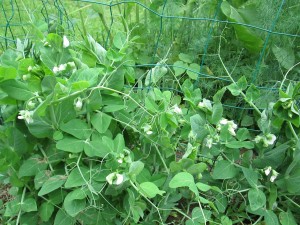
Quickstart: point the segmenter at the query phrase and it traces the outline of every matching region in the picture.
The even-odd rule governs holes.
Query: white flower
[[[142,127],[144,131],[147,135],[150,135],[154,132],[151,130],[151,126],[148,124],[147,124]]]
[[[25,74],[27,75],[23,75],[22,78],[25,82],[27,80],[32,76],[29,74]]]
[[[29,71],[27,72],[31,72],[33,69],[32,65],[31,67],[30,65],[27,70]]]
[[[59,67],[55,66],[53,68],[53,72],[56,73],[60,72],[59,71]]]
[[[63,39],[63,48],[65,48],[69,47],[70,43],[66,36],[64,34]]]
[[[275,180],[279,174],[279,173],[274,170],[272,170],[272,176],[270,177],[270,181],[272,182],[276,181]]]
[[[18,119],[24,119],[28,124],[33,123],[32,115],[33,117],[33,111],[24,110],[20,110],[19,114]]]
[[[123,162],[123,159],[121,158],[116,161],[120,164],[124,163]]]
[[[273,134],[267,134],[266,137],[266,141],[269,145],[273,145],[276,139],[276,136]]]
[[[216,128],[218,129],[216,130],[221,130],[221,126],[228,125],[228,130],[231,135],[236,136],[235,130],[237,129],[237,124],[234,123],[234,121],[225,119],[226,118],[222,118],[219,122],[219,123]]]
[[[114,184],[119,185],[123,182],[124,178],[125,177],[121,174],[119,174],[115,172],[113,173],[112,173],[107,176],[106,175],[106,180],[110,185]]]
[[[272,167],[270,166],[268,167],[264,170],[265,175],[267,176],[271,173],[272,169]]]
[[[61,66],[60,64],[58,68],[59,70],[60,71],[64,71],[66,69],[67,65],[65,64],[61,64]]]
[[[206,138],[206,146],[210,149],[212,147],[213,143],[213,139],[209,136],[210,137]]]
[[[181,107],[180,109],[176,103],[173,107],[173,109],[174,113],[178,114],[182,114],[182,112]]]
[[[203,101],[201,102],[199,102],[198,107],[201,108],[206,109],[210,111],[212,111],[212,105],[211,101],[204,98],[203,97]]]
[[[79,97],[75,100],[74,105],[76,110],[79,111],[82,109],[83,103],[81,98]]]
[[[273,145],[276,139],[276,136],[273,134],[269,134],[271,133],[264,135],[259,135],[255,137],[254,141],[257,143],[263,142],[263,146],[266,147],[270,146],[268,145]]]

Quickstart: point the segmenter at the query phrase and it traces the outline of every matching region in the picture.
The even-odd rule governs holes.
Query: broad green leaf
[[[36,190],[40,189],[44,183],[48,180],[51,175],[50,171],[46,170],[38,172],[34,178],[34,186]]]
[[[287,46],[288,47],[279,47],[275,45],[272,47],[272,51],[280,65],[284,68],[288,70],[289,69],[295,64],[295,56],[294,52],[292,48]]]
[[[114,142],[114,152],[120,153],[124,153],[123,152],[125,148],[125,143],[124,136],[122,134],[118,134],[115,138],[113,142]]]
[[[75,219],[70,216],[61,209],[57,212],[57,213],[55,217],[54,224],[55,225],[74,225],[75,223]]]
[[[205,127],[206,121],[203,117],[198,114],[197,114],[190,117],[190,121],[192,129],[193,134],[197,136],[195,137],[200,140],[198,141],[202,141],[209,133],[204,127]]]
[[[256,34],[251,30],[245,26],[237,25],[231,25],[234,27],[236,34],[238,40],[242,42],[245,47],[246,48],[252,53],[258,53],[261,49],[264,43],[262,39]],[[232,6],[227,2],[229,1],[223,1],[221,5],[221,9],[224,14],[228,19],[229,21],[234,22],[241,23],[245,23],[244,19],[242,17],[237,10],[237,9]]]
[[[84,144],[84,151],[87,156],[91,157],[95,157],[95,156],[103,158],[109,154],[111,152],[109,148],[108,149],[104,142],[99,140],[94,140],[96,141],[85,141]]]
[[[264,192],[259,189],[255,188],[251,188],[248,193],[248,198],[250,205],[251,210],[255,211],[264,207],[266,203],[266,197],[264,193]]]
[[[133,177],[135,177],[141,173],[144,168],[144,163],[140,161],[137,161],[133,162],[130,164],[128,176],[129,175]]]
[[[48,222],[51,217],[54,211],[54,205],[50,202],[43,202],[41,206],[40,207],[39,212],[40,218],[41,218],[43,222]]]
[[[102,112],[98,112],[98,113],[92,115],[91,120],[91,122],[94,128],[100,133],[105,133],[107,130],[111,122],[111,116],[109,116],[106,114]]]
[[[190,64],[188,68],[187,73],[190,78],[190,79],[194,80],[198,80],[197,79],[199,75],[198,73],[200,72],[200,65],[195,63],[191,63],[193,64]]]
[[[254,143],[250,141],[231,141],[227,143],[226,142],[226,147],[236,149],[244,148],[249,149],[253,149],[254,147]]]
[[[189,66],[187,64],[181,61],[176,61],[174,64],[173,68],[175,73],[175,76],[179,76],[186,72],[186,68]]]
[[[177,174],[170,180],[169,186],[170,188],[187,187],[193,192],[194,192],[196,196],[200,196],[199,195],[196,184],[195,184],[193,176],[189,173],[185,172],[181,172]]]
[[[227,216],[222,216],[221,219],[221,224],[224,225],[232,225],[233,223],[233,221]]]
[[[37,205],[35,199],[31,198],[27,198],[29,199],[25,199],[23,203],[21,205],[21,210],[25,212],[28,212],[37,211]]]
[[[245,141],[243,140],[251,139],[251,136],[247,128],[242,128],[238,129],[238,130],[236,134],[237,139],[240,141]]]
[[[68,152],[75,153],[79,153],[83,151],[85,143],[85,140],[81,140],[71,137],[64,137],[64,138],[58,141],[56,145],[57,149],[62,150]]]
[[[193,59],[194,58],[190,55],[182,53],[179,54],[179,59],[184,62],[187,63],[192,63]]]
[[[114,35],[113,43],[116,48],[121,49],[125,47],[127,40],[127,38],[125,34],[121,32],[117,32],[119,33],[116,33],[115,37]]]
[[[265,212],[264,217],[266,225],[279,225],[279,222],[277,216],[273,211],[269,210],[268,210],[266,211]]]
[[[221,103],[215,103],[213,106],[212,114],[211,118],[211,122],[214,124],[217,124],[221,119],[223,115],[223,108]]]
[[[30,99],[30,98],[34,97],[34,94],[31,92],[26,84],[16,80],[7,80],[0,83],[0,89],[5,92],[8,96],[17,100],[25,101]]]
[[[248,182],[251,186],[251,187],[256,188],[257,186],[258,179],[258,175],[257,172],[252,169],[250,169],[243,167],[242,169],[244,176]]]
[[[210,190],[211,188],[211,186],[203,183],[197,182],[199,183],[196,183],[197,188],[201,191],[206,192]]]
[[[68,177],[64,186],[67,188],[77,187],[87,184],[85,183],[89,181],[90,172],[88,168],[84,167],[79,167],[81,168],[75,167],[77,168],[74,168],[68,176]]]
[[[261,97],[261,94],[259,89],[253,84],[252,83],[248,89],[247,89],[246,93],[246,97],[247,101],[248,101],[252,102],[256,100],[260,97]]]
[[[287,212],[280,212],[279,217],[280,223],[283,225],[297,225],[296,221],[293,215],[289,209]]]
[[[102,68],[86,68],[88,69],[84,69],[78,70],[70,77],[69,82],[74,84],[75,83],[84,81],[88,83],[87,87],[93,86],[97,84],[99,75],[103,70]]]
[[[221,160],[216,162],[214,170],[212,175],[213,179],[230,179],[236,176],[239,170],[231,163],[229,161],[225,160]]]
[[[148,72],[146,77],[145,80],[145,86],[149,86],[151,84],[155,84],[160,81],[162,77],[166,74],[167,74],[168,70],[166,67],[161,64],[158,64]]]
[[[47,194],[59,188],[65,183],[66,177],[61,175],[56,175],[52,177],[51,177],[44,183],[42,187],[38,193],[38,196],[42,196]]]
[[[233,96],[238,96],[241,92],[247,88],[247,81],[245,77],[246,76],[242,76],[236,83],[233,83],[228,86],[227,87]]]
[[[88,126],[88,125],[85,121],[78,119],[73,119],[64,124],[60,125],[60,129],[65,132],[72,135],[77,138],[80,139],[87,139],[91,135],[92,131]]]
[[[1,82],[7,80],[8,80],[16,78],[17,74],[17,70],[13,67],[8,67],[0,66],[0,80]]]
[[[45,160],[38,155],[35,155],[24,161],[19,170],[19,177],[31,176],[35,176],[38,172],[42,171],[47,168],[48,165],[47,164]]]
[[[71,192],[65,197],[63,205],[66,211],[70,216],[74,217],[79,213],[85,209],[86,205],[86,196],[85,192],[81,189],[77,189]]]
[[[145,182],[141,184],[140,185],[140,191],[149,198],[154,198],[157,194],[162,195],[166,192],[164,191],[159,190],[157,186],[154,183],[150,182]]]
[[[56,78],[53,76],[45,76],[42,81],[41,84],[42,91],[44,94],[48,94],[52,93],[57,83]]]
[[[186,225],[207,224],[208,222],[211,218],[212,212],[208,210],[204,209],[200,209],[199,207],[195,207],[192,212],[192,220],[188,220],[186,223]]]

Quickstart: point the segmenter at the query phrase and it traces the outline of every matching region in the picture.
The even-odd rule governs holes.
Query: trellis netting
[[[193,82],[195,87],[200,86],[207,98],[211,97],[216,90],[232,81],[226,76],[225,69],[236,80],[244,74],[248,81],[254,84],[261,89],[262,96],[257,103],[259,107],[266,107],[265,103],[270,101],[270,93],[277,92],[279,87],[285,87],[289,81],[299,81],[299,67],[297,63],[300,59],[300,22],[300,6],[298,0],[274,0],[270,1],[248,0],[233,0],[229,1],[217,0],[151,0],[131,1],[79,0],[75,1],[45,0],[30,1],[26,0],[1,0],[0,5],[0,52],[9,49],[17,49],[17,41],[37,39],[37,31],[45,34],[53,32],[68,36],[74,40],[82,40],[85,35],[89,34],[106,48],[112,44],[115,36],[128,35],[135,40],[132,49],[135,56],[134,68],[141,73],[150,72],[150,80],[147,87],[157,86],[163,89],[170,89],[181,92],[178,82],[182,77],[187,75]],[[246,105],[239,105],[239,101],[232,102],[224,100],[228,107],[241,108],[246,109]],[[157,82],[154,68],[166,69],[170,72],[161,72],[159,79],[165,82]],[[140,88],[136,85],[128,88]],[[173,72],[173,76],[167,75]]]

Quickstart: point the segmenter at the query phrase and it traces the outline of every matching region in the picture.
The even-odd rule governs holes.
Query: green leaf
[[[189,66],[187,64],[181,61],[176,61],[174,64],[173,68],[175,73],[175,76],[179,76],[186,72],[186,68]]]
[[[88,68],[86,69],[82,69],[78,70],[70,77],[69,82],[73,84],[84,81],[85,82],[87,82],[87,87],[93,86],[97,84],[99,75],[104,70],[101,68]]]
[[[61,187],[65,182],[66,177],[61,175],[56,175],[54,176],[49,178],[43,185],[39,192],[38,191],[38,196],[42,196],[47,194]]]
[[[29,90],[27,85],[19,81],[15,80],[7,80],[0,83],[0,87],[8,96],[17,100],[26,101],[33,97],[35,95]]]
[[[166,67],[160,64],[158,64],[148,72],[146,77],[145,80],[145,86],[149,86],[151,84],[156,84],[166,73],[167,75],[168,69]]]
[[[194,80],[198,80],[197,79],[199,75],[198,74],[200,71],[200,65],[196,64],[197,63],[192,63],[188,68],[187,73],[190,79]]]
[[[21,205],[21,210],[25,212],[28,212],[37,211],[37,205],[35,199],[31,198],[29,198],[25,200]]]
[[[116,48],[121,49],[125,47],[127,40],[127,38],[125,34],[121,32],[119,32],[114,36],[113,43]]]
[[[91,135],[92,131],[88,126],[88,125],[85,121],[78,119],[73,119],[66,123],[61,125],[60,128],[63,131],[74,136],[75,137],[79,139],[87,139]]]
[[[91,120],[91,122],[94,128],[100,133],[105,133],[107,130],[111,122],[112,118],[112,117],[102,112],[98,112],[98,113],[92,115]]]
[[[240,141],[245,141],[243,140],[251,139],[251,136],[247,128],[242,128],[238,129],[238,130],[236,134],[237,139]]]
[[[220,103],[215,103],[213,106],[212,114],[211,119],[211,121],[213,124],[217,124],[221,119],[223,115],[223,110],[222,103],[218,102]]]
[[[254,143],[250,141],[231,141],[227,143],[226,142],[226,147],[236,149],[244,148],[249,149],[253,149],[254,147]]]
[[[248,193],[248,198],[250,205],[251,210],[255,211],[264,207],[266,203],[266,197],[264,193],[264,192],[259,189],[255,188],[251,188]]]
[[[256,188],[257,186],[258,180],[258,176],[257,172],[252,169],[250,169],[243,167],[242,169],[244,176],[248,182],[251,186],[251,187]]]
[[[0,80],[1,82],[7,80],[8,80],[16,78],[17,74],[17,70],[13,67],[8,67],[0,66]]]
[[[190,117],[190,121],[192,129],[193,134],[197,136],[195,137],[200,140],[198,141],[202,141],[209,133],[205,128],[206,120],[198,114],[197,114]]]
[[[217,161],[212,175],[213,179],[230,179],[236,176],[237,175],[239,170],[232,164],[228,161],[226,160],[220,160],[222,161]]]
[[[48,165],[47,164],[43,158],[42,159],[39,155],[36,155],[32,156],[28,159],[24,161],[19,170],[19,177],[31,176],[35,176],[38,172],[42,171],[47,168]]]
[[[99,140],[94,140],[96,141],[85,141],[84,144],[84,151],[87,156],[91,157],[95,157],[95,156],[103,158],[112,151],[109,150],[111,149],[108,149],[104,142]]]
[[[199,183],[196,183],[197,188],[201,191],[206,192],[210,190],[211,188],[211,186],[203,183],[197,182]]]
[[[288,70],[289,69],[295,64],[295,56],[294,52],[292,48],[287,46],[282,48],[275,45],[272,47],[272,51],[280,65],[284,68]]]
[[[54,211],[54,205],[50,202],[43,202],[41,206],[40,207],[39,212],[40,218],[41,218],[43,222],[48,222],[51,217]]]
[[[74,217],[79,213],[85,209],[86,205],[86,196],[85,192],[81,189],[77,189],[67,194],[67,195],[64,200],[63,206],[66,211],[70,216]]]
[[[182,53],[179,54],[179,59],[184,62],[187,63],[192,63],[193,59],[194,58],[190,55]]]
[[[75,219],[74,219],[66,213],[61,209],[57,212],[57,213],[55,217],[54,224],[55,225],[74,225],[75,223]]]
[[[227,87],[229,91],[230,91],[233,96],[238,96],[241,92],[247,88],[247,81],[245,77],[246,76],[242,76],[236,83],[233,83],[228,86]]]
[[[186,224],[187,225],[194,225],[207,224],[210,219],[211,219],[212,212],[208,210],[204,209],[200,209],[199,207],[195,207],[192,212],[192,219],[187,221]]]
[[[128,175],[131,176],[135,177],[141,173],[144,168],[144,163],[140,161],[136,161],[134,162],[133,162],[130,164],[129,171]]]
[[[293,215],[289,209],[287,212],[280,212],[279,217],[280,223],[283,225],[297,225],[296,221]]]
[[[88,168],[84,167],[79,167],[81,168],[75,167],[77,168],[74,168],[68,176],[68,177],[64,186],[67,188],[79,187],[80,186],[85,185],[88,180],[89,180],[90,172]]]
[[[268,210],[266,211],[265,212],[264,217],[266,225],[279,225],[279,222],[277,216],[273,211],[269,210]]]
[[[115,138],[113,142],[114,142],[114,152],[121,153],[124,151],[125,147],[125,143],[124,136],[122,134],[118,134]]]
[[[74,153],[78,153],[82,152],[84,148],[85,142],[84,140],[80,140],[72,137],[64,137],[63,139],[58,141],[56,145],[57,149],[62,150],[68,152]]]
[[[232,225],[233,223],[233,222],[230,218],[226,216],[222,216],[221,219],[221,224],[224,225]]]
[[[262,39],[250,29],[245,26],[237,25],[231,25],[234,27],[236,34],[238,40],[242,42],[245,47],[246,48],[252,53],[259,53],[264,43]],[[230,5],[227,1],[223,1],[221,5],[221,9],[225,16],[227,17],[229,21],[243,24],[246,23],[242,17],[237,10],[237,9]]]
[[[261,97],[261,94],[259,89],[253,84],[252,83],[248,89],[247,89],[246,93],[246,97],[247,101],[248,101],[252,102],[256,100],[260,97]]]
[[[164,191],[159,190],[157,186],[154,183],[150,182],[145,182],[141,184],[140,183],[140,188],[141,192],[149,198],[154,198],[157,194],[162,195],[166,192]]]
[[[197,187],[194,181],[194,180],[193,176],[189,173],[185,172],[181,172],[177,174],[170,180],[169,186],[170,188],[187,187],[198,196],[199,194],[197,190]]]

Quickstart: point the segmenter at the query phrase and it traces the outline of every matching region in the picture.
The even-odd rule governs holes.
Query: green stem
[[[48,161],[48,157],[42,147],[39,147],[40,150],[47,162],[51,171],[55,171],[54,170],[49,160]]]
[[[18,225],[21,217],[21,211],[22,213],[21,207],[24,201],[26,191],[26,187],[24,187],[21,199],[20,205],[20,209],[17,217],[16,224],[17,225]]]
[[[165,169],[169,175],[169,170],[164,160],[164,159],[161,154],[157,146],[155,144],[154,146],[155,148],[157,153],[159,156],[165,168]]]
[[[283,196],[293,204],[299,208],[300,208],[300,205],[295,202],[290,198],[285,195]]]
[[[299,138],[294,129],[291,123],[292,122],[287,121],[289,122],[287,122],[290,129],[294,137],[298,142],[299,140]]]

